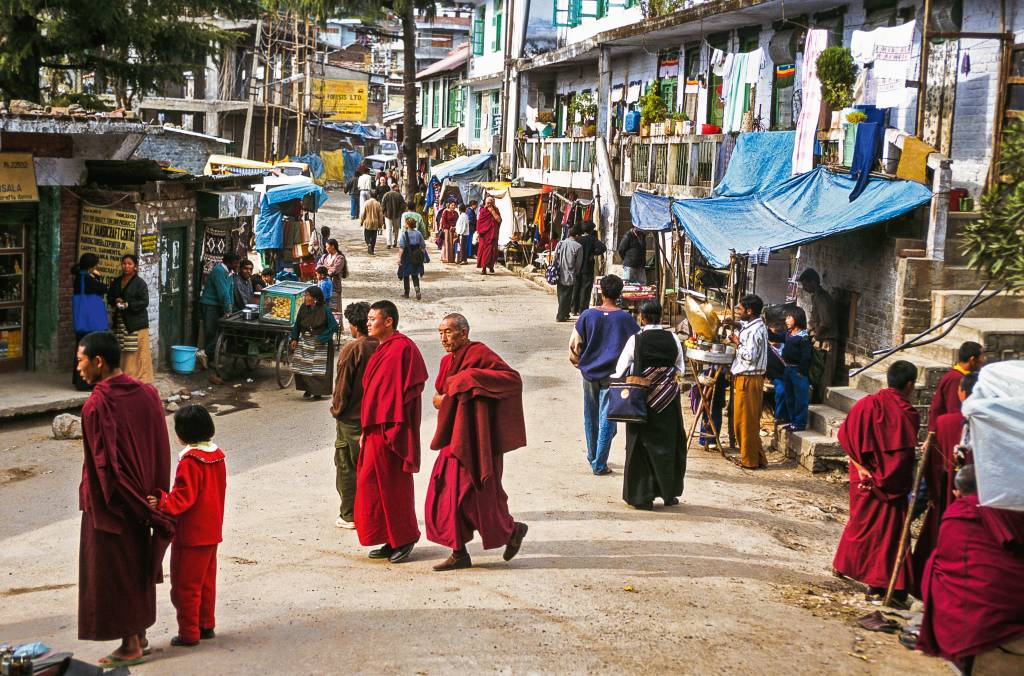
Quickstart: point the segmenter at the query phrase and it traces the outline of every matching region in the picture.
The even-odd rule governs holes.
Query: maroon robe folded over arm
[[[174,518],[150,507],[146,501],[147,495],[157,495],[170,488],[170,448],[162,404],[155,388],[123,374],[99,382],[82,409],[84,460],[79,495],[83,519],[80,544],[79,637],[88,640],[113,640],[140,632],[155,623],[155,584],[162,581],[162,560],[174,531]]]
[[[894,389],[887,388],[857,401],[839,430],[838,440],[851,459],[870,473],[870,478],[862,480],[852,462],[850,468],[850,515],[837,549],[833,565],[838,572],[872,587],[887,587],[897,557],[900,533],[908,507],[907,498],[912,488],[919,415],[907,399]],[[909,557],[904,559],[897,579],[896,590],[911,590],[913,578]]]
[[[975,494],[956,499],[948,508],[942,521],[938,545],[926,567],[923,588],[924,613],[917,647],[927,654],[941,656],[957,663],[1024,635],[1024,531],[1024,513],[981,507]]]

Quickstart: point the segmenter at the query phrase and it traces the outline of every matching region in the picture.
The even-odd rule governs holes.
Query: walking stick
[[[930,448],[934,440],[934,432],[929,432],[922,448],[922,454],[914,473],[912,496],[906,517],[903,526],[900,538],[897,556],[885,597],[882,605],[889,606],[892,598],[899,571],[904,561],[909,544],[910,531],[920,483]]]

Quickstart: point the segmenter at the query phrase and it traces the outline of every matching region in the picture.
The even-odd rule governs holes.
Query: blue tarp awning
[[[640,193],[634,194],[631,204],[632,223],[645,230],[664,231],[671,229],[670,208],[689,238],[713,267],[728,267],[731,250],[744,255],[765,246],[772,250],[784,249],[888,220],[930,201],[932,194],[928,187],[912,181],[871,178],[863,194],[852,202],[848,201],[855,182],[847,175],[835,174],[820,166],[811,171],[791,178],[762,192],[743,196],[679,200]]]
[[[792,158],[795,136],[795,131],[782,131],[778,132],[755,132],[738,134],[736,145],[724,175],[714,190],[715,197],[735,197],[762,192],[778,185],[792,176]]]
[[[281,249],[284,245],[283,220],[282,205],[292,200],[309,198],[312,202],[312,210],[316,211],[328,200],[328,194],[324,189],[314,184],[305,184],[301,185],[286,185],[268,190],[261,199],[260,210],[254,225],[254,249],[258,250],[275,249]]]
[[[305,163],[309,167],[312,177],[319,178],[323,176],[325,172],[325,166],[319,154],[310,153],[305,155],[299,155],[290,157],[290,161]]]
[[[315,120],[311,120],[307,123],[314,127],[317,124],[322,124],[323,128],[341,133],[359,136],[365,139],[372,140],[380,140],[383,134],[382,130],[376,127],[357,122],[333,122],[327,121],[320,123]]]
[[[481,168],[488,164],[494,158],[492,153],[483,152],[475,155],[462,156],[450,161],[434,166],[431,170],[431,175],[443,182],[447,178],[458,176]]]

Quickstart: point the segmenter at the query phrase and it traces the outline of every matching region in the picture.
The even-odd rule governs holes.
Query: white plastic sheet
[[[1024,512],[1024,359],[994,363],[984,367],[970,397],[963,404],[962,411],[968,422],[967,443],[972,447],[978,487],[980,505]]]

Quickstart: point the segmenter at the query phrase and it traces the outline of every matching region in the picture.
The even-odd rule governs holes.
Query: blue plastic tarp
[[[431,175],[435,177],[440,181],[478,170],[489,164],[493,158],[493,154],[485,152],[473,155],[463,156],[436,166],[431,169]]]
[[[630,207],[632,224],[644,230],[659,231],[668,231],[672,229],[671,205],[672,200],[668,197],[641,192],[635,192],[632,197]]]
[[[382,138],[382,130],[375,127],[356,122],[323,122],[322,126],[327,129],[338,132],[358,136],[370,140],[378,140]],[[315,124],[312,120],[309,124]]]
[[[305,185],[286,185],[268,190],[261,199],[260,209],[254,227],[255,250],[280,249],[284,247],[283,217],[282,208],[284,204],[292,200],[301,199],[305,200],[307,196],[311,196],[313,212],[317,210],[328,200],[328,194],[323,188],[317,185],[303,184]]]
[[[311,174],[314,178],[321,178],[325,172],[325,166],[319,154],[310,154],[290,157],[290,161],[305,163],[309,167]]]
[[[781,131],[777,132],[754,132],[738,134],[736,145],[723,178],[714,190],[715,196],[733,197],[749,195],[771,189],[792,176],[792,158],[795,135],[795,131]]]
[[[352,179],[359,164],[362,161],[363,157],[361,153],[355,150],[343,149],[344,175],[346,183]]]

